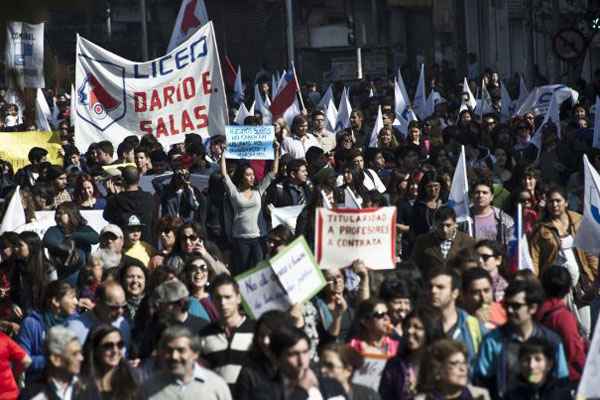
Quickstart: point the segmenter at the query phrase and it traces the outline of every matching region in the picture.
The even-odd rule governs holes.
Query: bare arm
[[[273,161],[271,172],[273,176],[277,176],[277,175],[279,168],[279,162],[280,158],[281,148],[278,142],[274,140],[274,163]]]

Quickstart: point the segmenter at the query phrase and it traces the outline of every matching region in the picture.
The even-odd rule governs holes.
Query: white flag
[[[600,148],[600,97],[596,96],[595,110],[594,119],[593,136],[593,140],[592,147],[596,148]]]
[[[276,75],[275,72],[273,75],[272,73],[271,88],[271,97],[274,98],[277,96],[278,92],[278,84],[279,80]]]
[[[561,84],[554,84],[537,87],[532,90],[522,104],[520,104],[515,114],[516,115],[522,116],[528,112],[533,112],[537,115],[541,115],[546,113],[550,105],[552,98],[555,97],[559,107],[566,99],[571,99],[573,104],[577,103],[579,97],[579,93],[571,88]]]
[[[515,233],[517,237],[517,266],[519,270],[526,269],[533,271],[533,262],[530,255],[528,242],[526,234],[523,231],[523,223],[522,204],[518,202],[517,213],[517,224],[516,228]]]
[[[36,125],[38,130],[43,131],[51,132],[52,130],[51,126],[49,121],[51,117],[51,112],[49,108],[48,104],[44,95],[42,89],[38,88],[36,95]]]
[[[76,95],[74,85],[71,86],[70,108],[70,112],[69,114],[71,126],[73,127],[75,126],[76,112]]]
[[[179,12],[177,16],[167,50],[168,53],[192,35],[197,29],[206,24],[209,20],[204,0],[183,0]]]
[[[574,246],[587,252],[594,255],[600,253],[600,241],[597,239],[600,238],[600,177],[598,173],[590,163],[586,155],[584,155],[584,174],[585,178],[584,189],[584,207],[583,218],[575,237]]]
[[[467,79],[465,76],[463,83],[463,98],[466,93],[468,96],[468,102],[467,100],[466,103],[464,98],[461,103],[466,105],[471,109],[469,110],[474,111],[477,105],[477,102],[469,86],[469,84]]]
[[[481,99],[478,105],[476,112],[482,119],[483,115],[494,112],[491,96],[483,80],[482,79],[481,92]]]
[[[434,90],[431,90],[430,94],[427,99],[426,106],[424,114],[424,119],[428,118],[434,114],[435,110],[435,106],[441,102],[442,98],[438,92]]]
[[[560,113],[558,101],[556,96],[552,96],[549,107],[547,111],[543,121],[534,134],[531,139],[531,141],[538,149],[538,151],[541,151],[543,139],[542,137],[544,128],[547,123],[552,122],[556,126],[558,138],[562,137],[561,136],[560,131]]]
[[[378,137],[379,133],[383,127],[383,119],[382,114],[381,105],[378,107],[378,111],[372,131],[369,144],[369,147],[377,147],[378,145]]]
[[[337,119],[335,129],[336,132],[349,127],[350,125],[350,116],[352,109],[349,98],[348,91],[346,87],[344,87],[341,97],[340,102],[338,109]]]
[[[402,75],[401,70],[399,67],[397,75],[396,82],[403,97],[407,106],[409,105],[410,100]]]
[[[577,391],[576,399],[596,399],[600,398],[600,323],[596,322],[595,327],[593,330],[592,340],[588,351],[581,378]]]
[[[527,88],[522,75],[520,75],[519,90],[519,94],[517,102],[518,102],[518,106],[520,107],[528,96],[529,92]]]
[[[508,91],[504,83],[501,83],[501,109],[500,114],[502,122],[507,122],[510,118],[512,114],[512,100]]]
[[[270,211],[272,219],[272,227],[274,228],[280,225],[287,225],[294,234],[296,227],[296,222],[299,215],[305,207],[305,204],[292,206],[282,207],[275,207],[269,203],[268,208]]]
[[[255,107],[255,111],[260,112],[262,116],[263,121],[263,125],[270,125],[272,122],[272,115],[268,106],[263,99],[260,93],[258,84],[256,84],[254,89],[254,93],[255,101],[254,99]],[[268,96],[267,99],[268,101]]]
[[[21,198],[20,193],[20,188],[18,185],[9,203],[0,226],[0,234],[10,231],[14,231],[18,227],[22,225],[26,224],[26,220],[25,211],[23,207]]]
[[[426,100],[427,100],[426,96],[425,87],[425,77],[424,64],[421,64],[420,74],[413,103],[413,108],[418,117],[422,120],[425,119]]]
[[[368,97],[371,98],[375,97],[374,91],[372,87],[371,87],[369,91],[369,93]]]
[[[235,117],[234,122],[235,124],[240,125],[244,125],[244,122],[247,117],[252,115],[246,107],[244,103],[242,102]]]
[[[44,23],[36,24],[30,24],[22,22],[8,22],[6,25],[7,29],[5,51],[5,71],[7,75],[6,81],[11,85],[14,84],[20,88],[45,88],[44,69]],[[13,83],[13,78],[17,81]],[[11,73],[15,74],[14,78]]]
[[[319,103],[317,108],[325,112],[327,122],[327,126],[329,130],[334,131],[336,126],[338,112],[336,107],[334,103],[333,96],[332,85],[330,85],[325,93],[322,97]]]
[[[282,117],[283,117],[287,124],[291,127],[294,119],[297,116],[301,114],[301,108],[298,99],[298,97],[296,96],[291,106],[287,108]]]
[[[461,146],[461,153],[454,172],[448,202],[448,206],[454,208],[457,218],[457,222],[461,222],[470,221],[469,198],[469,190],[467,176],[466,158],[464,146]]]
[[[244,100],[244,91],[242,82],[241,71],[241,66],[238,66],[238,68],[236,76],[234,83],[233,92],[233,99],[234,103],[238,104]]]

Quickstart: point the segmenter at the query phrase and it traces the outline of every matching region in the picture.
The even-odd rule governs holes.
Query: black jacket
[[[135,191],[125,191],[109,197],[107,200],[107,204],[103,214],[104,219],[110,223],[118,225],[123,229],[127,224],[130,215],[135,214],[144,225],[142,228],[142,240],[152,244],[155,243],[153,232],[155,223],[156,209],[156,202],[151,194],[141,190]]]
[[[552,379],[546,382],[542,385],[535,385],[530,383],[522,382],[512,390],[507,393],[504,399],[507,400],[564,400],[575,399],[574,395],[577,387],[576,384],[569,382],[567,378],[562,379]]]

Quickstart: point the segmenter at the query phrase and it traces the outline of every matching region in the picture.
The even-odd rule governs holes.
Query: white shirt
[[[311,134],[307,134],[302,138],[295,136],[285,137],[282,144],[282,148],[285,153],[289,153],[294,159],[304,159],[306,151],[311,147],[321,147],[317,139]]]
[[[372,190],[376,190],[380,193],[385,193],[386,189],[385,185],[383,183],[378,175],[374,170],[370,169],[366,169],[367,172],[363,171],[363,175],[364,177],[363,181],[363,185],[366,189],[370,191]],[[339,188],[339,186],[343,186],[344,182],[343,175],[339,175],[336,180],[336,184]]]

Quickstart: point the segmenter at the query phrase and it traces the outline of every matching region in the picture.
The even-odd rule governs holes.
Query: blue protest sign
[[[226,131],[227,147],[225,153],[225,157],[231,159],[266,160],[270,160],[274,159],[274,150],[273,146],[274,136],[274,126],[226,126]]]

